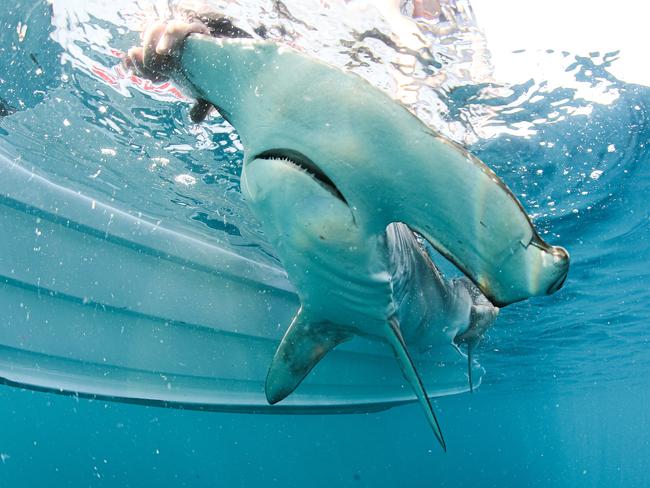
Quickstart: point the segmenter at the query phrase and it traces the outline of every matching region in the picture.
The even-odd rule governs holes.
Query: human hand
[[[129,50],[124,62],[125,66],[139,76],[155,82],[164,81],[172,77],[177,68],[184,41],[187,36],[196,33],[210,35],[209,29],[200,21],[187,22],[178,20],[166,22],[156,22],[144,31],[142,46],[134,47]],[[210,103],[199,98],[196,103],[190,111],[191,120],[197,123],[205,119],[212,107]]]

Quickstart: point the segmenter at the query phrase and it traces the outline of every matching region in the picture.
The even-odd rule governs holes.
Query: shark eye
[[[348,205],[347,201],[334,183],[317,164],[303,154],[297,151],[289,149],[274,149],[265,151],[258,155],[252,159],[260,159],[265,160],[280,159],[287,160],[297,167],[301,168],[310,175],[324,187],[332,193],[336,197]]]

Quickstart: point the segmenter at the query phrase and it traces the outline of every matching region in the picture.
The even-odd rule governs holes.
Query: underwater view
[[[16,0],[6,2],[0,20],[0,409],[0,486],[213,487],[217,486],[348,487],[650,487],[650,287],[650,73],[641,36],[648,9],[633,2],[433,0]]]

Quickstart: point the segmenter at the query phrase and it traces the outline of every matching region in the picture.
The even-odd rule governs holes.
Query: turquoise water
[[[370,37],[349,48],[345,55],[365,61],[351,67],[400,98],[417,86],[419,115],[441,131],[466,144],[501,176],[523,203],[545,239],[570,249],[573,267],[561,292],[505,308],[475,355],[487,372],[476,393],[438,398],[435,403],[449,446],[448,454],[439,452],[416,404],[366,415],[276,416],[192,412],[90,400],[1,387],[0,411],[4,420],[0,444],[0,486],[255,486],[396,486],[649,486],[645,462],[650,459],[648,287],[650,245],[648,203],[648,87],[623,82],[609,73],[616,53],[522,53],[518,56],[537,56],[545,69],[526,82],[506,85],[486,78],[462,77],[468,62],[482,63],[486,54],[474,45],[476,31],[457,32],[450,43],[432,47],[414,64],[408,83],[396,84],[367,53],[382,54],[384,61],[402,59]],[[118,69],[120,53],[137,42],[138,13],[152,6],[119,1],[120,15],[89,2],[85,7],[64,1],[46,5],[20,4],[4,13],[0,47],[2,112],[0,146],[32,170],[54,182],[116,206],[142,214],[266,264],[276,261],[238,191],[241,154],[236,135],[217,115],[201,126],[192,126],[187,119],[188,104],[167,88],[142,85]],[[443,72],[446,79],[430,91],[419,83]],[[316,52],[320,41],[293,39],[305,51]],[[270,19],[304,33],[302,24],[270,15]],[[334,57],[336,46],[319,54],[336,64],[350,61]],[[21,42],[18,25],[29,25]],[[358,28],[353,17],[343,29]],[[363,28],[377,20],[364,18]]]
[[[187,412],[98,402],[76,401],[70,398],[4,389],[1,394],[3,417],[12,419],[3,430],[3,449],[9,456],[2,465],[2,478],[6,486],[26,485],[73,486],[258,486],[446,486],[514,487],[519,486],[647,486],[648,438],[647,391],[619,386],[573,392],[561,391],[547,384],[537,392],[501,391],[485,387],[471,396],[444,397],[436,402],[450,446],[446,455],[432,441],[417,405],[398,408],[380,414],[329,416],[262,416]]]

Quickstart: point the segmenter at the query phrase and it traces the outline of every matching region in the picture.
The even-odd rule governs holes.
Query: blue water
[[[450,487],[647,486],[647,461],[649,453],[647,405],[650,397],[646,391],[619,386],[574,393],[560,392],[550,384],[541,391],[523,393],[519,391],[504,392],[485,387],[472,396],[448,397],[435,402],[451,448],[444,455],[433,442],[416,404],[378,414],[333,416],[262,416],[185,412],[75,400],[71,398],[8,390],[1,392],[3,417],[12,419],[3,429],[2,447],[10,456],[1,466],[5,486],[116,486],[176,486],[199,487],[228,486],[441,486]]]
[[[486,56],[481,50],[467,51],[468,33],[430,48],[418,62],[407,87],[417,86],[432,73],[446,72],[446,79],[432,90],[420,86],[418,114],[439,130],[465,144],[495,170],[520,199],[547,241],[567,247],[573,259],[569,278],[560,293],[507,307],[475,354],[487,373],[476,393],[437,399],[436,406],[450,450],[446,455],[437,448],[416,405],[365,415],[323,416],[264,416],[191,412],[86,400],[1,387],[0,486],[394,486],[549,487],[600,486],[649,487],[646,463],[650,456],[649,262],[650,258],[648,87],[623,82],[609,73],[616,53],[520,53],[539,57],[545,76],[510,85],[460,76],[469,58]],[[138,41],[138,13],[154,3],[123,1],[119,15],[91,2],[82,7],[75,2],[20,3],[0,16],[1,111],[0,145],[46,178],[120,207],[141,213],[260,261],[276,260],[239,194],[240,149],[235,133],[217,115],[200,127],[189,124],[186,103],[167,90],[146,90],[118,69],[119,54]],[[357,45],[348,52],[365,61],[350,67],[398,96],[393,79]],[[363,46],[389,60],[399,57],[371,39]],[[300,49],[319,52],[317,41],[302,38]],[[331,53],[341,47],[319,53],[331,62],[346,64]],[[310,30],[292,20],[280,19],[302,34]],[[18,23],[29,25],[22,42],[17,34]]]

